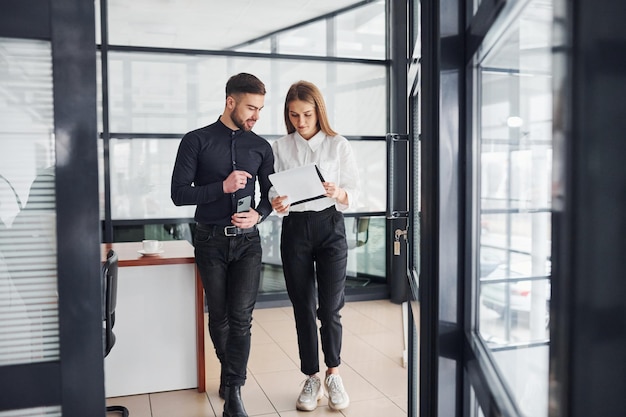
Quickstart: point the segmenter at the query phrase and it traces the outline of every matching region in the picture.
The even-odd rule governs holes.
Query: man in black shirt
[[[264,105],[265,86],[258,78],[250,74],[243,73],[231,76],[226,85],[226,101],[223,113],[215,123],[188,133],[181,139],[172,176],[171,197],[175,205],[196,205],[195,219],[197,223],[194,241],[196,263],[202,279],[208,306],[209,330],[221,368],[220,397],[225,399],[223,417],[247,417],[241,398],[240,387],[245,383],[250,344],[252,313],[256,301],[261,271],[261,244],[257,226],[272,210],[267,196],[271,184],[267,176],[274,172],[273,152],[268,142],[251,131]],[[238,201],[251,196],[251,205],[248,211],[238,212]],[[260,203],[255,207],[255,185],[257,178],[260,186]]]

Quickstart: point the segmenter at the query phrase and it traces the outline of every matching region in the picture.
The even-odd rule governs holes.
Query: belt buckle
[[[238,227],[230,225],[232,226],[228,226],[224,227],[224,232],[225,236],[230,237],[238,236],[237,235],[236,230],[237,228]],[[227,230],[232,228],[233,230],[232,235],[230,232]]]

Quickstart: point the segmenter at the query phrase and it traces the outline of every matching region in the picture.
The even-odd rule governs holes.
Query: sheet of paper
[[[286,201],[290,204],[296,204],[300,202],[318,197],[324,197],[325,191],[316,168],[315,163],[271,174],[269,178],[279,195],[288,197]]]

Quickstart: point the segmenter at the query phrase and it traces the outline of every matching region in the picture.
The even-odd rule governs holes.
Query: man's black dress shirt
[[[271,184],[267,176],[274,172],[274,159],[270,144],[263,138],[250,131],[237,130],[233,131],[219,120],[215,123],[185,134],[180,143],[172,176],[171,189],[171,198],[176,206],[187,205],[197,205],[195,213],[195,221],[199,223],[223,226],[231,225],[231,215],[236,212],[237,200],[248,195],[252,196],[252,206],[264,218],[273,211],[267,195]],[[233,170],[246,171],[252,175],[245,187],[231,194],[225,194],[223,190],[223,182]],[[258,207],[255,207],[255,179],[259,181],[261,198]]]

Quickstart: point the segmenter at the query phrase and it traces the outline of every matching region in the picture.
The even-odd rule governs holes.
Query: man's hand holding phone
[[[247,196],[238,200],[237,205],[237,212],[231,217],[231,221],[233,225],[239,228],[243,229],[252,227],[257,224],[257,223],[261,215],[255,210],[251,208],[251,196]]]

